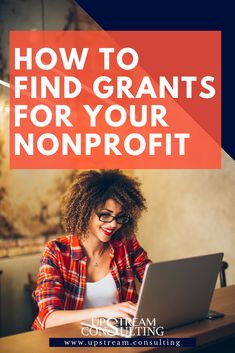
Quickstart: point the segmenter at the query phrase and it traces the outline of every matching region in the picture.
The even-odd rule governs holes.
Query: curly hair
[[[106,170],[94,171],[96,170],[85,171],[77,175],[63,198],[62,205],[62,210],[63,224],[66,232],[74,235],[76,234],[82,239],[87,237],[88,228],[91,215],[100,207],[102,207],[108,199],[112,199],[121,205],[124,212],[126,212],[130,217],[130,221],[122,226],[115,234],[115,238],[124,239],[130,238],[137,229],[137,222],[143,210],[146,210],[146,201],[140,189],[140,182],[135,179],[128,176],[116,168],[115,170]]]

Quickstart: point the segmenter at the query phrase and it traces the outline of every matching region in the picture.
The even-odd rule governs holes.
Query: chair
[[[226,261],[222,261],[222,265],[219,273],[220,277],[220,284],[221,288],[224,287],[226,287],[227,286],[226,275],[225,271],[229,266],[227,262]]]
[[[30,298],[31,307],[33,315],[36,316],[38,312],[38,309],[36,303],[34,299],[34,294],[33,296],[34,290],[35,290],[37,286],[37,282],[34,278],[33,274],[32,273],[28,273],[28,283],[24,285],[25,289],[25,290],[28,294]]]

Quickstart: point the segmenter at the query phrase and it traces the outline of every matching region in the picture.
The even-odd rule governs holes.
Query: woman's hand
[[[136,313],[136,309],[137,305],[134,303],[130,301],[126,302],[124,302],[107,306],[97,308],[97,317],[114,318],[121,318],[130,319],[134,317]]]
[[[45,326],[46,328],[60,325],[68,323],[80,321],[84,320],[88,320],[94,317],[115,318],[123,318],[131,320],[136,313],[136,304],[129,301],[128,302],[124,302],[107,306],[92,308],[80,310],[56,310],[49,314],[48,318],[46,320]]]

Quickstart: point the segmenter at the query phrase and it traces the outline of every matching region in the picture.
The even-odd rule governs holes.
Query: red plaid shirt
[[[34,293],[34,298],[38,305],[39,311],[38,315],[33,324],[31,329],[44,329],[46,320],[49,314],[55,310],[78,310],[83,308],[86,286],[86,273],[87,257],[84,252],[79,239],[77,236],[65,236],[47,243],[41,261],[41,265],[38,278],[37,287]],[[110,241],[110,255],[111,259],[110,270],[117,287],[119,302],[129,301],[136,302],[138,298],[134,278],[137,277],[141,283],[144,273],[145,267],[150,261],[147,256],[147,254],[139,244],[134,236],[131,240],[124,241],[118,240]]]

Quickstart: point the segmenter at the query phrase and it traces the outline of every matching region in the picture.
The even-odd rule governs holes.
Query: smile
[[[113,234],[114,230],[114,229],[107,228],[101,227],[102,230],[105,235],[110,236]]]

